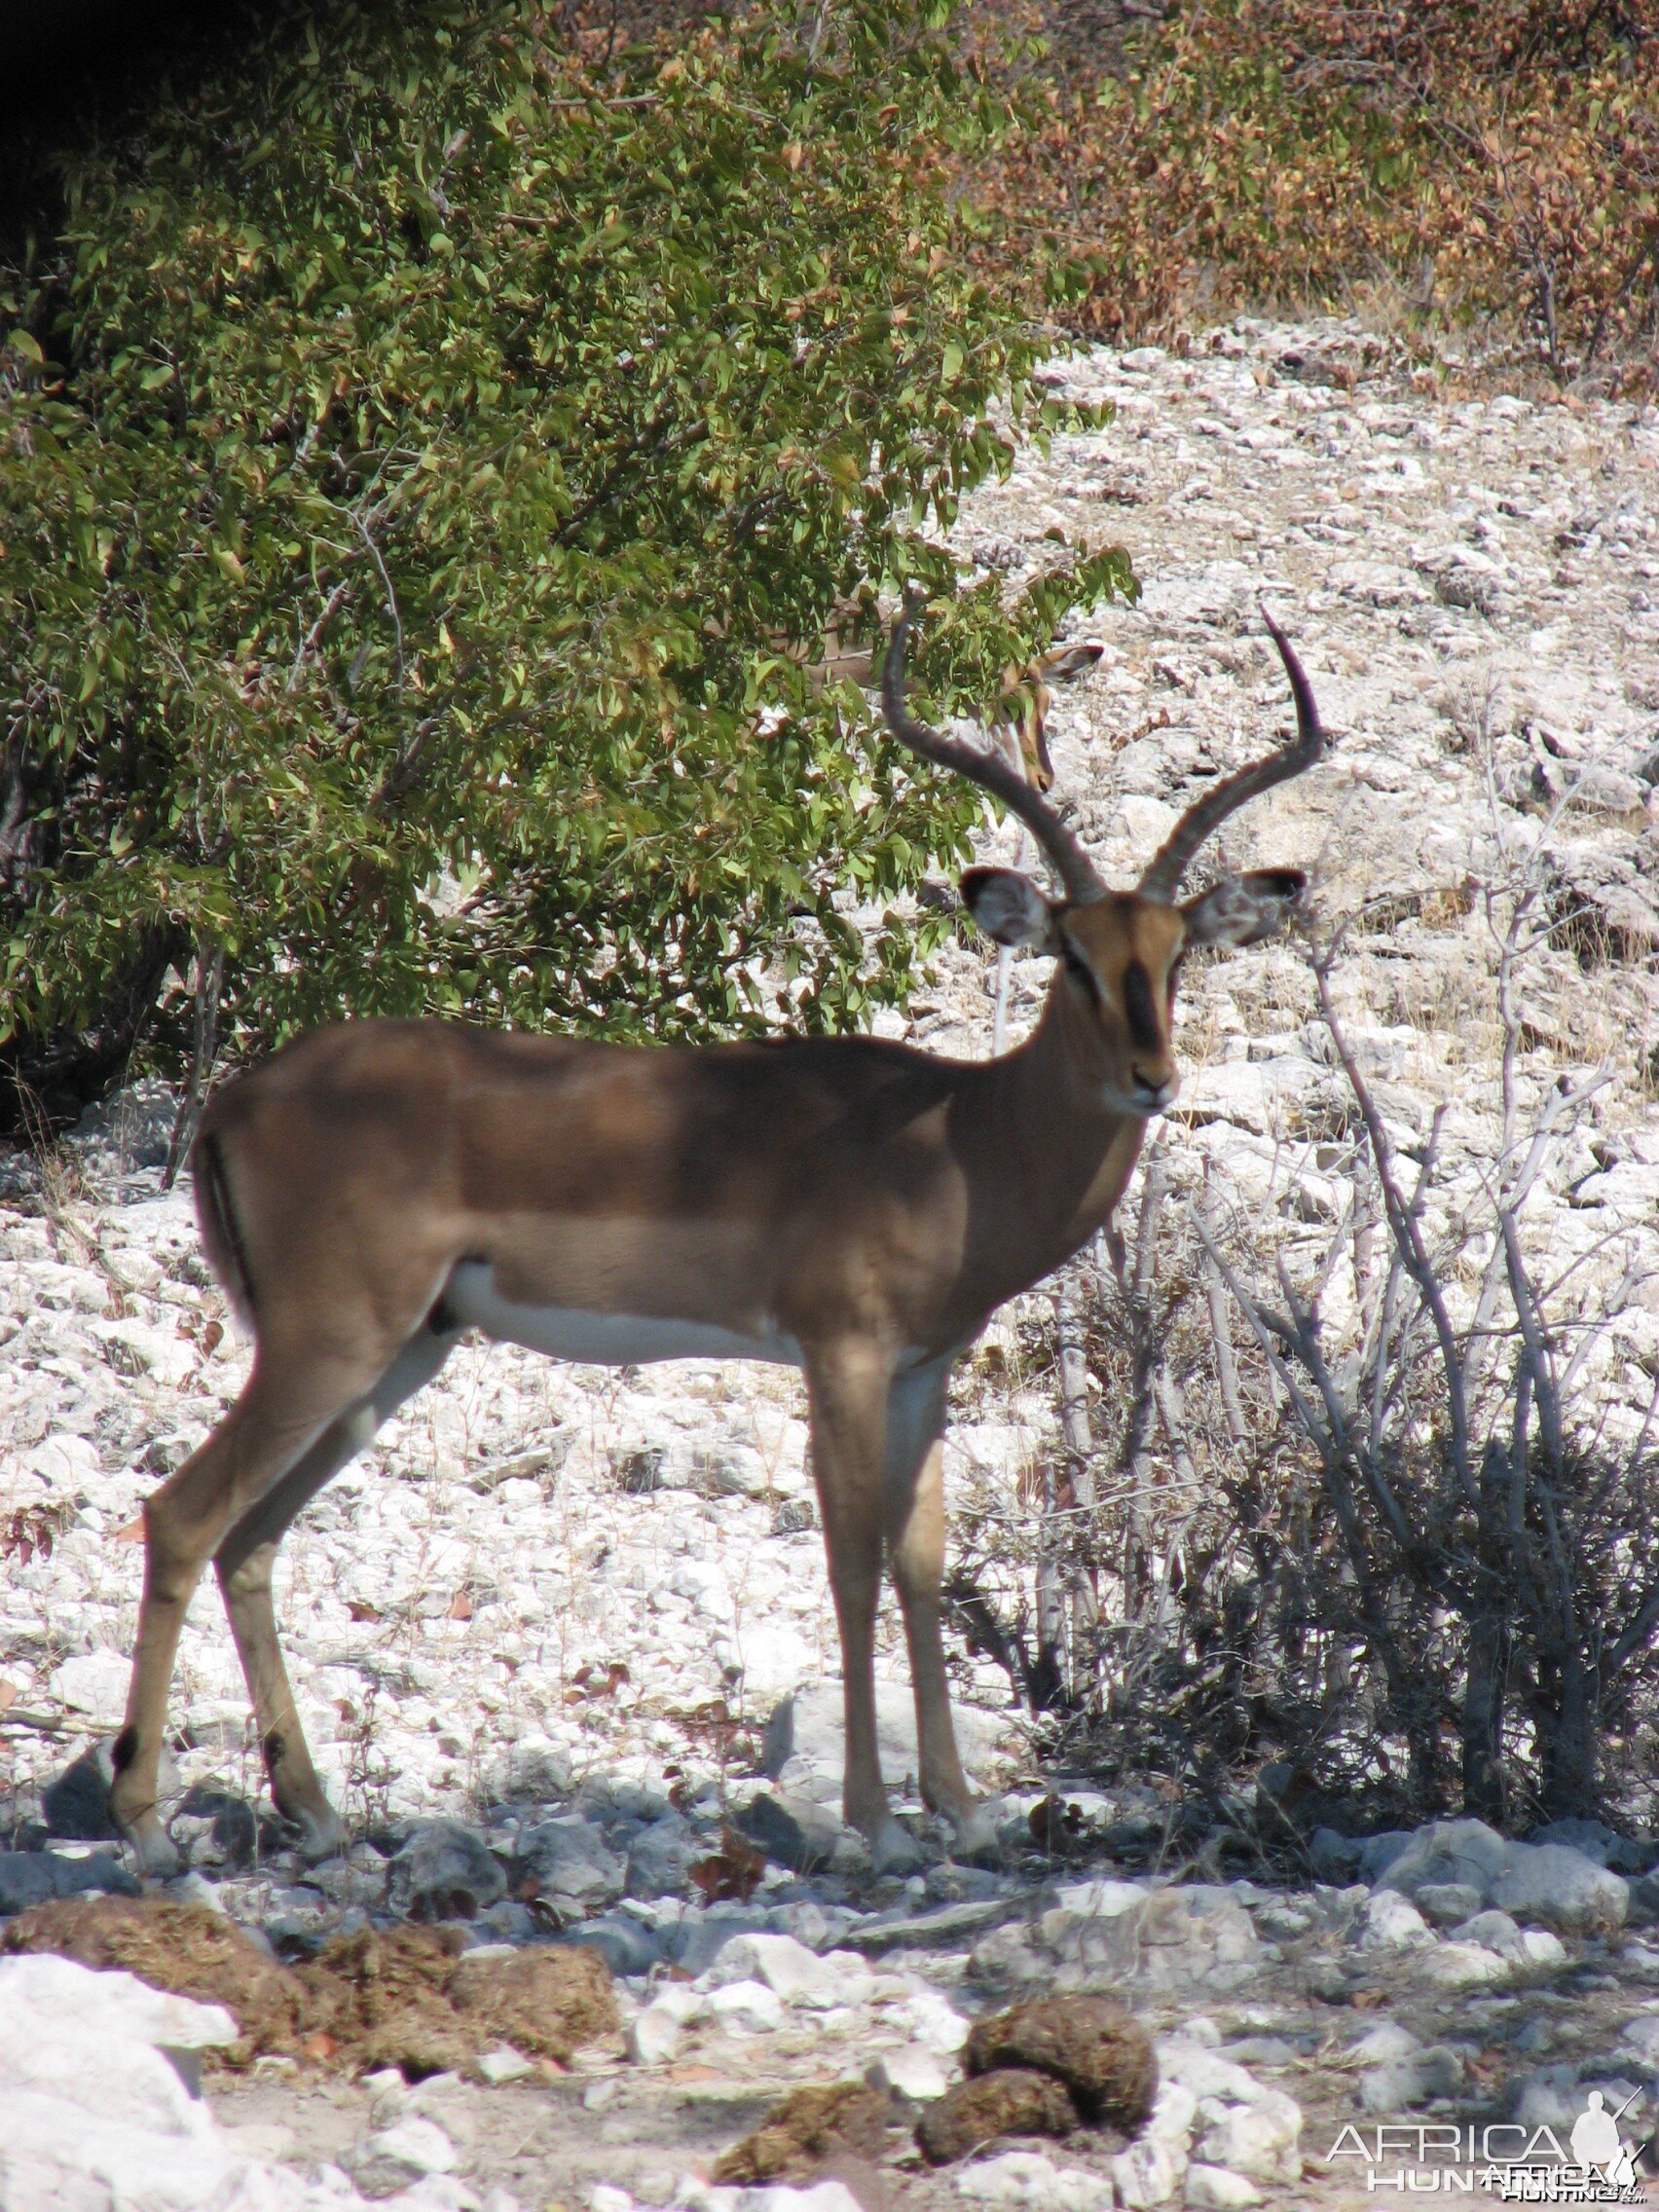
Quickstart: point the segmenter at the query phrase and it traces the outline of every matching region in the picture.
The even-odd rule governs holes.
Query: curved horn
[[[1106,896],[1106,887],[1081,843],[1043,796],[1000,757],[940,735],[912,717],[905,704],[903,663],[910,620],[917,602],[908,596],[894,627],[883,669],[881,688],[884,715],[891,733],[911,751],[982,786],[1021,819],[1033,832],[1073,903],[1093,903]]]
[[[1329,748],[1310,684],[1286,636],[1264,607],[1263,618],[1283,661],[1297,712],[1298,736],[1291,744],[1223,780],[1186,811],[1145,870],[1136,889],[1142,897],[1169,903],[1200,847],[1227,818],[1248,801],[1313,765]]]

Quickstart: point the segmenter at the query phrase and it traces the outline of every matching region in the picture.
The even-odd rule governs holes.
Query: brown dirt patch
[[[1153,2041],[1142,2024],[1121,2006],[1106,1998],[1079,1996],[1037,2001],[981,2019],[974,2025],[964,2054],[966,2072],[976,2078],[1008,2068],[1032,2069],[1065,2084],[1086,2120],[1134,2128],[1150,2114],[1159,2079]]]
[[[1009,2067],[958,2084],[925,2111],[915,2130],[918,2146],[929,2162],[938,2166],[959,2159],[979,2145],[1002,2136],[1064,2136],[1080,2125],[1079,2114],[1067,2087],[1045,2073]]]
[[[516,1951],[511,1957],[460,1959],[445,1993],[482,2042],[485,2033],[531,2054],[567,2062],[577,2046],[616,2034],[620,2025],[610,1972],[599,1953],[580,1946],[547,1946]]]
[[[458,1932],[400,1926],[385,1933],[367,1928],[333,1939],[314,1961],[295,1971],[310,1995],[309,2026],[337,2048],[316,2054],[357,2072],[394,2066],[411,2079],[466,2068],[479,2052],[479,2038],[446,1999],[445,1990],[454,1973],[461,1938]]]
[[[745,2185],[807,2178],[831,2157],[878,2161],[885,2150],[890,2107],[887,2097],[861,2083],[845,2083],[798,2089],[772,2110],[760,2127],[719,2157],[713,2170],[716,2182]]]
[[[332,1940],[315,1960],[294,1970],[278,1965],[236,1923],[205,1907],[161,1899],[56,1899],[30,1909],[0,1928],[0,1952],[55,1952],[96,1969],[121,1968],[155,1987],[227,2008],[242,2032],[226,2062],[243,2067],[263,2053],[291,2054],[350,2075],[394,2066],[414,2081],[438,2072],[471,2070],[481,2051],[506,2042],[531,2054],[566,2060],[577,2046],[615,2033],[618,2021],[609,1971],[597,1953],[574,1947],[540,1947],[499,1959],[464,1960],[460,1931],[407,1927],[360,1931]]]

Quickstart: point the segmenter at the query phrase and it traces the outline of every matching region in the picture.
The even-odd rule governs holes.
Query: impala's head
[[[1270,616],[1267,624],[1286,667],[1299,721],[1296,741],[1219,783],[1182,817],[1131,893],[1110,893],[1079,840],[1048,800],[1003,760],[941,736],[910,718],[903,699],[903,657],[910,610],[908,606],[896,627],[882,681],[888,725],[903,743],[989,788],[1032,829],[1065,890],[1053,900],[1021,871],[991,867],[972,868],[962,879],[964,901],[978,925],[997,942],[1051,954],[1060,963],[1053,988],[1059,1012],[1095,1060],[1101,1094],[1112,1111],[1151,1116],[1170,1104],[1179,1082],[1171,1049],[1174,994],[1182,958],[1195,945],[1244,946],[1278,933],[1307,887],[1300,869],[1264,869],[1223,878],[1198,897],[1177,901],[1181,880],[1204,840],[1240,805],[1319,759],[1326,743],[1309,682],[1290,644]]]

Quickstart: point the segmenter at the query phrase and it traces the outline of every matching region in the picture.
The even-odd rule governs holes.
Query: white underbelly
[[[494,1271],[486,1262],[464,1262],[452,1271],[442,1304],[459,1324],[477,1327],[491,1337],[585,1364],[628,1365],[685,1358],[708,1359],[743,1358],[799,1367],[802,1363],[801,1347],[793,1338],[772,1328],[753,1334],[708,1323],[563,1308],[523,1305],[502,1298],[496,1288]]]

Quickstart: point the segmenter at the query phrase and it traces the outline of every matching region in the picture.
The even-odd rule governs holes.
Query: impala
[[[1153,1119],[1176,1093],[1170,1024],[1178,965],[1191,946],[1254,943],[1280,929],[1306,885],[1292,868],[1229,877],[1182,904],[1174,897],[1201,842],[1239,805],[1316,761],[1325,744],[1309,680],[1271,618],[1297,710],[1296,740],[1218,784],[1183,816],[1131,893],[1110,893],[1057,811],[1009,762],[923,726],[904,704],[905,607],[886,658],[881,696],[889,727],[914,753],[977,782],[1029,825],[1064,890],[1053,900],[1015,870],[976,866],[962,878],[965,905],[991,939],[1055,957],[1041,1021],[1026,1042],[992,1061],[957,1062],[869,1037],[650,1050],[420,1020],[354,1020],[305,1037],[217,1092],[193,1152],[201,1234],[216,1274],[256,1339],[247,1383],[215,1431],[145,1504],[146,1569],[128,1715],[114,1746],[113,1815],[152,1873],[177,1863],[155,1803],[170,1677],[185,1607],[211,1559],[245,1673],[275,1802],[313,1858],[337,1850],[346,1832],[314,1774],[277,1641],[271,1590],[276,1550],[297,1513],[443,1363],[467,1328],[582,1363],[750,1357],[802,1369],[845,1679],[844,1810],[883,1868],[912,1861],[916,1846],[889,1812],[877,1752],[871,1650],[884,1556],[902,1605],[917,1712],[921,1792],[963,1841],[977,1841],[976,1809],[954,1742],[939,1619],[944,1534],[940,1446],[951,1366],[998,1307],[1074,1255],[1112,1215]]]

